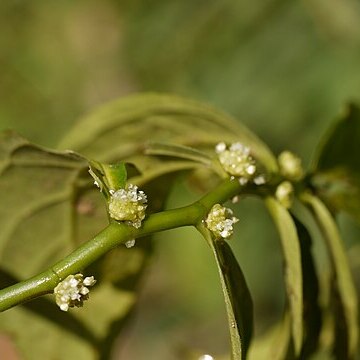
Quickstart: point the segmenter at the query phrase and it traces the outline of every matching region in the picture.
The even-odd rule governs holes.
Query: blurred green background
[[[360,3],[355,0],[311,0],[295,1],[273,0],[206,0],[123,0],[34,1],[0,0],[0,129],[13,128],[34,142],[53,148],[79,117],[106,101],[140,91],[157,91],[174,93],[208,102],[232,114],[254,131],[277,153],[286,148],[299,153],[307,164],[319,138],[347,101],[360,99]],[[192,230],[166,232],[156,238],[157,251],[148,276],[144,281],[139,310],[133,324],[119,341],[119,347],[114,354],[114,359],[178,359],[182,350],[190,348],[213,354],[227,352],[227,332],[224,307],[215,267],[209,250]],[[256,333],[261,334],[280,318],[283,304],[280,248],[271,222],[261,203],[250,199],[237,206],[239,235],[231,242],[244,271],[254,298],[256,319]],[[360,272],[358,232],[349,219],[343,218],[342,225],[347,234],[354,271]],[[185,181],[180,180],[169,201],[171,207],[187,203],[199,196],[187,189]]]

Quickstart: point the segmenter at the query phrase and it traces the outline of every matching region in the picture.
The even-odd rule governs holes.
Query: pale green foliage
[[[0,192],[3,206],[0,211],[2,273],[9,283],[32,276],[47,267],[46,271],[33,278],[0,291],[0,307],[5,309],[46,293],[55,292],[55,300],[40,299],[1,315],[0,327],[14,337],[20,352],[27,359],[47,357],[91,359],[108,358],[115,338],[120,333],[136,300],[136,285],[151,253],[149,237],[156,232],[182,226],[195,226],[205,238],[213,253],[219,274],[227,313],[233,360],[251,359],[259,355],[280,360],[299,357],[306,358],[317,352],[332,351],[340,358],[355,358],[358,339],[357,296],[339,233],[330,212],[316,194],[333,204],[333,200],[346,194],[341,188],[330,198],[317,179],[325,173],[336,179],[339,169],[356,178],[358,161],[346,151],[346,146],[357,149],[358,144],[352,134],[357,132],[360,121],[358,108],[353,106],[347,121],[337,128],[339,139],[325,142],[322,149],[334,155],[329,158],[320,151],[314,172],[305,175],[299,158],[289,152],[283,152],[277,161],[267,147],[252,133],[229,116],[206,105],[177,97],[150,94],[135,96],[110,104],[81,121],[62,142],[60,147],[69,147],[82,153],[49,150],[31,144],[14,133],[4,131],[0,143]],[[243,201],[247,195],[263,199],[279,232],[284,266],[284,280],[287,300],[283,320],[269,335],[255,340],[251,349],[253,326],[253,307],[250,292],[241,269],[230,247],[225,241],[234,232],[233,225],[237,220],[230,210],[220,205],[235,196]],[[310,207],[323,233],[335,281],[331,290],[338,300],[336,304],[320,303],[318,297],[329,284],[319,281],[311,249],[311,235],[299,219],[306,210],[302,208],[297,217],[288,211],[295,199]],[[186,207],[162,211],[174,177],[179,171],[190,173],[193,182],[202,189],[203,197]],[[94,280],[75,273],[88,265],[98,282],[85,306],[67,318],[59,317],[54,300],[64,312],[83,303]],[[28,344],[36,340],[26,327],[15,325],[13,319],[24,322],[32,321],[39,334],[48,333],[44,351],[39,347],[32,353],[26,351]],[[320,343],[320,333],[334,332],[332,343]],[[349,210],[346,199],[342,197],[333,208]],[[60,351],[52,350],[58,339],[70,345]],[[332,319],[336,326],[330,330],[322,314]],[[358,184],[355,179],[352,183],[357,204]],[[154,142],[148,143],[144,139],[150,131]],[[348,154],[344,160],[335,156],[336,152]],[[357,206],[351,206],[351,213],[358,217]],[[46,321],[33,315],[46,314]],[[42,301],[50,309],[43,312]],[[140,184],[145,193],[134,184]],[[128,244],[129,250],[119,244]],[[54,330],[56,323],[62,327]]]

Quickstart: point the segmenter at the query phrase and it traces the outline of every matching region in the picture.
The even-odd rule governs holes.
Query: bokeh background
[[[306,166],[321,135],[349,100],[360,100],[360,3],[355,0],[307,0],[297,1],[275,0],[171,0],[86,0],[38,1],[0,0],[0,129],[12,128],[32,141],[53,148],[77,119],[106,101],[139,91],[157,91],[174,93],[208,102],[232,114],[255,132],[277,153],[286,148],[300,154]],[[228,345],[225,312],[215,266],[206,245],[190,230],[165,232],[155,239],[157,247],[153,263],[145,279],[137,314],[114,352],[114,359],[180,359],[183,351],[191,350],[214,354],[225,353]],[[254,298],[256,317],[256,334],[260,335],[280,318],[284,301],[279,244],[272,223],[259,201],[248,199],[236,208],[240,222],[232,245],[244,271]],[[355,275],[360,273],[359,231],[349,218],[342,217],[341,221]],[[169,200],[170,207],[188,203],[198,197],[180,179]]]

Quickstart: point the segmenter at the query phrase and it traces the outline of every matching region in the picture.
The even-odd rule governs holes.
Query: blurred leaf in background
[[[306,0],[295,2],[280,0],[253,1],[179,0],[168,1],[122,0],[37,1],[1,0],[0,5],[0,129],[13,128],[32,141],[54,147],[79,116],[105,101],[135,91],[151,90],[171,92],[207,101],[236,116],[264,139],[277,152],[287,148],[302,154],[307,162],[319,136],[348,99],[360,99],[360,9],[357,0]],[[211,351],[226,351],[226,331],[225,316],[215,268],[211,263],[209,251],[192,232],[185,230],[161,234],[156,242],[158,250],[144,293],[137,320],[125,342],[121,354],[123,358],[143,359],[150,353],[156,358],[176,359],[176,346],[192,346]],[[274,229],[260,202],[249,200],[238,205],[237,215],[240,219],[238,239],[231,244],[246,276],[254,300],[256,325],[254,330],[260,334],[281,316],[283,302],[280,251]],[[180,180],[176,188],[183,190],[181,200],[172,195],[168,201],[169,208],[198,197]],[[345,221],[344,228],[354,235],[354,225]]]
[[[357,69],[360,58],[360,5],[353,0],[339,1],[308,0],[292,2],[282,0],[254,1],[250,2],[244,1],[158,1],[149,3],[138,0],[127,2],[128,10],[126,14],[126,58],[142,90],[153,89],[178,92],[204,99],[236,115],[269,142],[275,145],[277,151],[287,146],[308,156],[310,150],[307,146],[318,137],[324,127],[324,122],[332,118],[344,101],[351,97],[359,98],[360,80]]]
[[[48,145],[55,145],[60,137],[71,125],[75,119],[96,105],[128,91],[132,86],[121,63],[121,47],[123,35],[123,27],[120,13],[115,10],[113,4],[108,1],[81,0],[76,2],[66,1],[59,2],[39,0],[31,3],[11,0],[5,0],[0,3],[0,128],[14,128],[33,141]]]

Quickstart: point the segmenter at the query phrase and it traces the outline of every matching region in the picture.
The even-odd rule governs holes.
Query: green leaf
[[[242,271],[229,245],[224,241],[214,240],[210,232],[205,228],[201,226],[199,230],[205,238],[214,254],[219,274],[225,302],[228,319],[230,334],[232,360],[241,360],[246,359],[246,355],[250,344],[253,331],[253,306],[251,296]]]
[[[258,139],[255,135],[237,121],[228,115],[219,111],[208,105],[174,96],[155,94],[143,94],[131,96],[109,103],[79,122],[73,129],[60,143],[59,148],[69,148],[80,152],[91,158],[95,158],[103,162],[113,162],[115,158],[125,160],[132,156],[143,154],[147,140],[163,142],[192,147],[201,150],[214,153],[214,147],[219,141],[232,142],[239,141],[250,147],[254,156],[259,160],[268,171],[273,172],[277,170],[276,160],[265,144]]]
[[[313,162],[313,168],[314,174],[311,180],[319,195],[329,206],[335,210],[343,210],[347,212],[360,222],[360,140],[360,108],[354,104],[350,104],[341,118],[330,130],[320,145]]]
[[[271,215],[279,232],[284,260],[284,270],[285,284],[291,319],[292,336],[294,344],[295,354],[299,356],[303,341],[303,281],[301,261],[301,252],[299,240],[295,225],[289,213],[281,204],[271,197],[267,197],[265,201]]]
[[[324,237],[333,269],[334,279],[333,289],[337,299],[335,299],[336,313],[338,317],[335,324],[338,327],[337,332],[339,336],[335,339],[336,343],[335,353],[340,351],[343,356],[350,359],[354,357],[357,351],[359,333],[358,324],[358,302],[356,290],[342,240],[337,226],[331,214],[321,200],[309,193],[302,195],[302,199],[311,209]],[[341,344],[341,339],[344,339],[345,344]],[[341,324],[346,325],[341,329]],[[341,351],[339,346],[343,348]]]
[[[293,220],[295,224],[300,243],[301,255],[301,262],[303,278],[303,305],[304,309],[303,313],[304,321],[304,341],[302,346],[300,358],[303,359],[307,359],[317,350],[322,324],[322,311],[319,304],[319,283],[315,267],[315,263],[311,252],[312,240],[307,229],[297,218],[293,216]]]
[[[293,347],[291,335],[291,317],[288,309],[286,309],[284,313],[283,319],[271,328],[265,334],[260,337],[255,339],[252,344],[249,350],[248,360],[270,359],[275,360],[289,360],[294,358],[293,353]]]
[[[319,289],[318,281],[315,270],[315,266],[311,251],[311,238],[307,230],[301,222],[293,216],[293,220],[299,237],[301,253],[301,263],[303,275],[303,291],[304,313],[304,340],[299,359],[308,359],[317,350],[322,322],[321,315],[321,310],[318,303]],[[271,328],[263,335],[255,339],[250,348],[249,353],[249,360],[265,359],[284,360],[295,359],[293,344],[291,335],[292,333],[292,321],[289,309],[289,303],[287,303],[282,320]]]
[[[0,208],[0,225],[2,230],[0,234],[0,274],[10,274],[9,281],[4,281],[4,276],[0,277],[2,287],[19,280],[28,278],[42,271],[67,255],[85,241],[90,239],[108,224],[105,203],[99,191],[92,183],[92,179],[88,173],[88,160],[71,152],[52,151],[31,144],[21,137],[11,132],[3,132],[0,136],[0,196],[2,204]],[[74,357],[90,359],[98,358],[99,354],[110,351],[112,342],[132,309],[136,300],[135,289],[140,275],[146,263],[150,250],[149,242],[144,241],[132,249],[118,248],[106,255],[90,268],[85,270],[85,274],[95,274],[99,282],[90,293],[91,301],[86,302],[83,309],[66,314],[61,312],[53,303],[53,298],[49,297],[49,306],[34,306],[34,301],[1,314],[0,329],[12,336],[23,359],[66,359]],[[22,325],[32,323],[32,331]],[[160,205],[163,198],[158,190]],[[124,174],[120,167],[117,171]],[[131,278],[131,284],[125,282]]]

